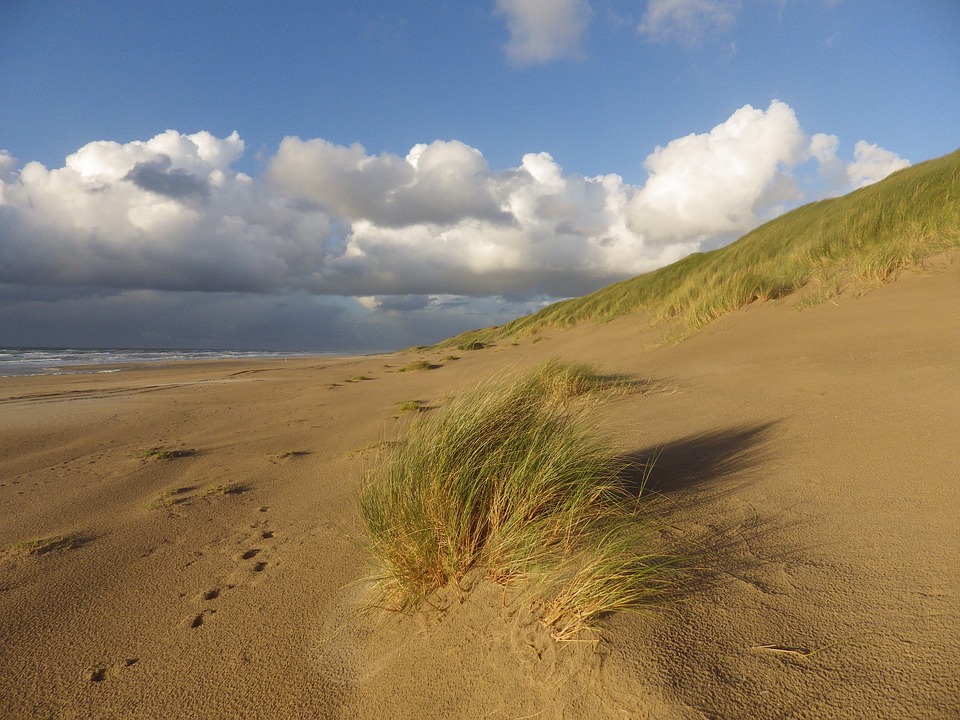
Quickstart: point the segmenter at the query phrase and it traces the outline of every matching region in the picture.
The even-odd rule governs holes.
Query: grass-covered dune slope
[[[524,337],[547,327],[564,328],[587,322],[603,322],[631,313],[644,312],[653,324],[676,320],[689,329],[696,329],[751,302],[779,298],[804,288],[801,304],[815,304],[846,291],[858,292],[886,281],[900,268],[913,265],[936,253],[960,247],[960,150],[944,157],[924,162],[894,173],[882,181],[839,198],[818,201],[796,209],[761,226],[730,245],[709,252],[693,254],[669,266],[606,287],[584,297],[562,301],[502,326],[470,331],[444,343],[454,345],[491,342],[506,337]]]

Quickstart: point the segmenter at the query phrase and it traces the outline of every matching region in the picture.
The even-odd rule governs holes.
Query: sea
[[[194,350],[172,349],[129,349],[107,348],[93,349],[71,348],[0,348],[0,377],[14,376],[80,374],[120,372],[123,368],[118,365],[166,362],[185,360],[205,360],[259,358],[285,358],[330,355],[335,353],[311,352],[307,353],[253,350]]]

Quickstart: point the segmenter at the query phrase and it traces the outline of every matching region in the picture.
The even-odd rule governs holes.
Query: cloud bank
[[[688,135],[657,148],[646,158],[647,180],[641,185],[628,184],[616,173],[589,178],[565,170],[546,152],[526,153],[515,168],[492,169],[479,150],[452,139],[415,145],[405,156],[369,153],[361,145],[339,146],[322,139],[284,138],[261,178],[254,178],[231,168],[246,149],[237,132],[220,139],[207,132],[183,134],[171,129],[145,142],[91,142],[66,158],[63,167],[51,169],[32,161],[20,166],[7,152],[0,152],[0,284],[185,292],[222,292],[354,297],[374,311],[400,313],[452,307],[449,296],[505,297],[517,302],[584,294],[605,284],[665,265],[695,251],[727,242],[807,197],[799,179],[808,161],[814,162],[833,193],[872,183],[909,163],[893,153],[860,141],[849,164],[839,160],[837,137],[820,133],[808,138],[789,105],[775,100],[766,110],[745,106],[708,132]]]

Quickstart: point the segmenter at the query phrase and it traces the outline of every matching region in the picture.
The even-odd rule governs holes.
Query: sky
[[[202,348],[369,352],[430,343],[471,328],[493,325],[729,242],[793,207],[868,185],[902,168],[960,148],[960,2],[951,0],[550,0],[254,2],[250,1],[0,0],[0,346]]]

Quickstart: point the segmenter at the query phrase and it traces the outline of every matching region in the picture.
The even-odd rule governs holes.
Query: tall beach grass
[[[570,400],[601,388],[600,375],[586,367],[553,361],[524,376],[492,380],[454,398],[443,408],[415,423],[393,453],[369,472],[361,492],[360,511],[374,565],[374,604],[407,611],[436,589],[450,585],[456,590],[468,572],[481,569],[491,581],[530,588],[532,605],[541,609],[541,619],[559,639],[568,639],[607,611],[636,607],[655,595],[665,580],[665,562],[650,556],[635,498],[626,488],[627,463],[589,420],[590,403],[574,405]]]

